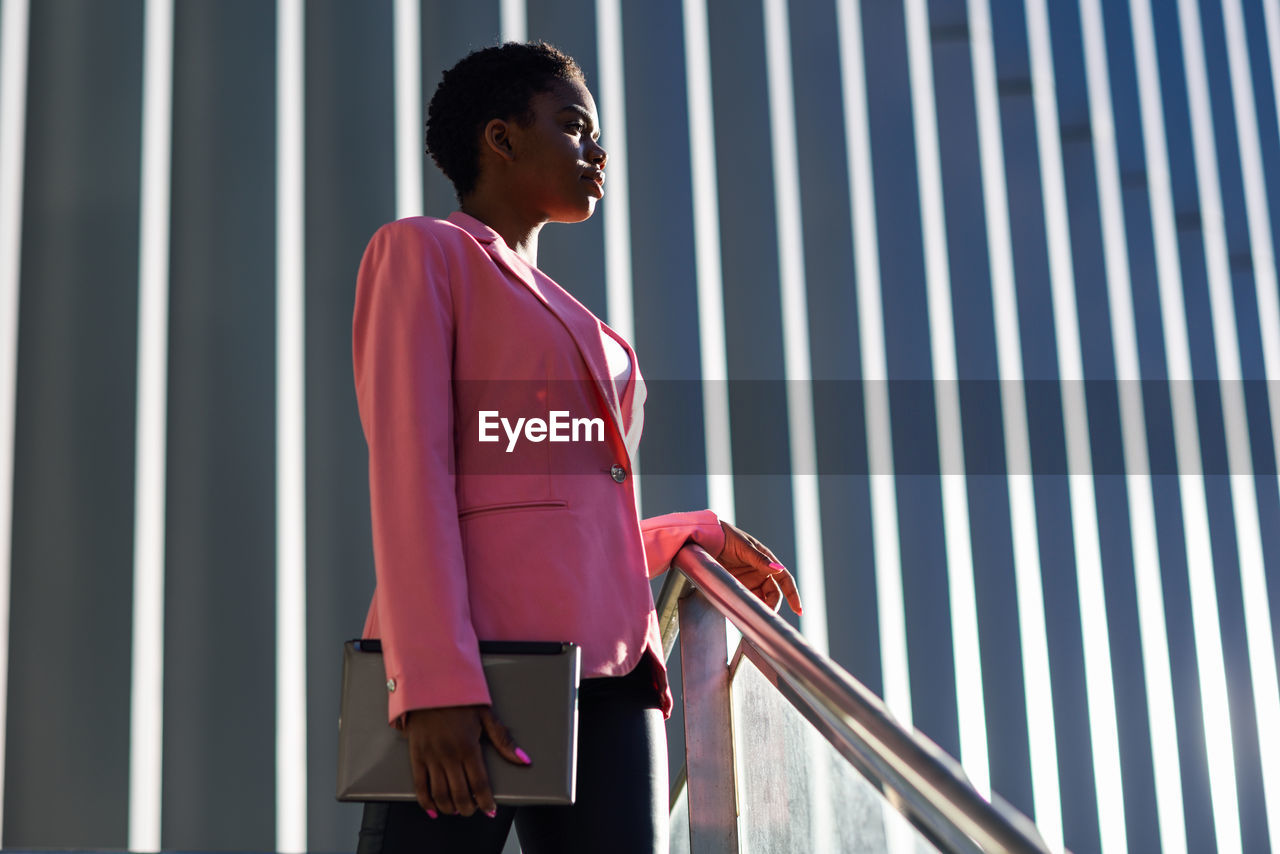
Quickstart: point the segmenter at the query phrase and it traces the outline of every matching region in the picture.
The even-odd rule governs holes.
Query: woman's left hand
[[[775,611],[783,596],[797,615],[802,614],[802,608],[798,591],[793,576],[761,542],[746,532],[727,522],[720,520],[725,536],[725,544],[717,559],[739,582]]]

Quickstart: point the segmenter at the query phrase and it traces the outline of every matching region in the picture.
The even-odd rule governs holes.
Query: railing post
[[[679,601],[680,645],[687,769],[687,795],[691,854],[736,854],[738,850],[737,813],[725,618],[700,593],[694,592]]]

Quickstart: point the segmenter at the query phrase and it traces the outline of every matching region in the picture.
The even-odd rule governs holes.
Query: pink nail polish
[[[777,562],[772,562],[769,564],[769,568],[776,570],[782,571],[786,571],[786,567]]]
[[[490,810],[484,811],[486,815],[491,818],[496,818],[496,809]]]
[[[521,748],[517,747],[514,752],[519,759],[527,765],[531,764],[531,760],[527,753]]]
[[[428,809],[426,812],[431,819],[435,819],[438,818],[438,813],[434,810]]]

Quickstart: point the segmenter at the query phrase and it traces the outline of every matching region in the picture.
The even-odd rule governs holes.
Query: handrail
[[[897,723],[881,699],[829,659],[812,648],[802,636],[735,579],[701,547],[689,543],[678,552],[671,565],[681,573],[670,573],[659,597],[658,606],[665,651],[669,654],[676,635],[676,601],[688,592],[686,577],[716,610],[737,627],[746,643],[780,675],[779,691],[812,722],[828,741],[876,786],[912,822],[935,841],[988,851],[1049,854],[1049,849],[1030,820],[997,796],[989,801],[971,785],[958,763],[926,737]]]

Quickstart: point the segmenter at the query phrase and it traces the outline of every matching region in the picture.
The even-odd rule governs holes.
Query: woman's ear
[[[501,119],[491,119],[483,128],[482,140],[484,147],[506,160],[514,160],[514,152],[508,123]]]

